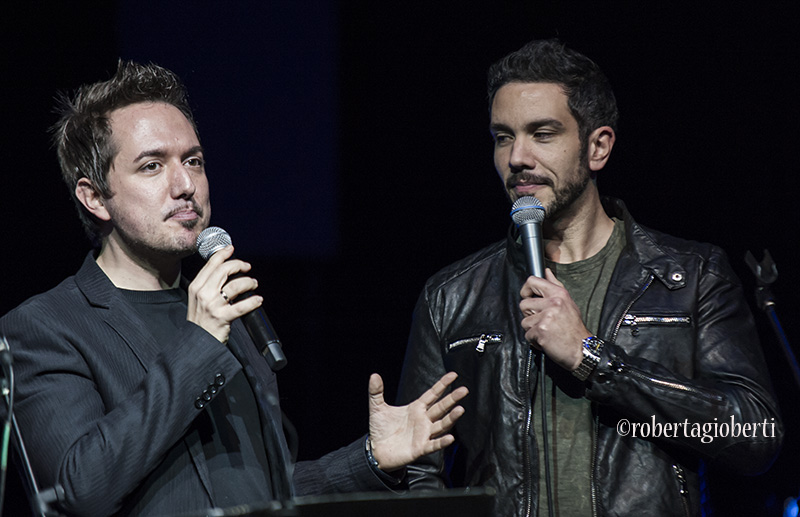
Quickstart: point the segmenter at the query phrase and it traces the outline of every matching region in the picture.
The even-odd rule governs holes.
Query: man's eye
[[[142,167],[142,170],[150,172],[156,171],[160,168],[160,164],[156,162],[149,162]]]
[[[555,136],[553,133],[540,131],[535,133],[534,134],[534,138],[541,141],[542,140],[548,140]]]
[[[493,136],[495,143],[499,145],[505,143],[509,142],[511,140],[511,136],[504,134],[498,134]]]
[[[186,165],[193,167],[201,167],[204,165],[204,161],[201,158],[195,157],[187,159],[186,161]]]

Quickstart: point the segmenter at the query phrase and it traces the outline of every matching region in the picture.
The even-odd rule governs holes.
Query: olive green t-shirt
[[[555,516],[592,516],[591,485],[591,474],[594,436],[594,425],[590,401],[584,397],[585,384],[549,360],[546,364],[545,390],[551,481],[553,492]],[[551,269],[557,278],[565,287],[581,312],[584,325],[593,334],[597,333],[604,298],[614,269],[625,244],[624,221],[614,218],[614,228],[608,241],[602,250],[588,259],[568,264],[562,264],[546,261],[545,266]],[[537,438],[539,462],[539,516],[548,516],[548,506],[543,447],[541,433],[543,428],[541,410],[541,384],[537,383],[533,397],[533,431]]]

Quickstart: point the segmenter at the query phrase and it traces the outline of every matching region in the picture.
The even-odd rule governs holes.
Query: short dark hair
[[[111,164],[117,152],[112,139],[109,117],[113,111],[134,104],[146,102],[161,102],[174,106],[186,116],[197,134],[197,130],[184,85],[173,72],[154,64],[141,64],[119,60],[116,72],[110,80],[81,86],[72,98],[63,93],[59,94],[57,111],[60,116],[59,120],[52,130],[63,179],[70,191],[87,235],[96,244],[99,238],[99,222],[82,206],[75,193],[76,185],[81,178],[87,177],[103,197],[112,196],[107,178]]]
[[[490,110],[496,93],[503,85],[512,82],[534,83],[534,82],[559,84],[568,98],[568,106],[579,127],[581,142],[585,146],[592,131],[603,126],[609,126],[616,131],[619,116],[615,98],[609,81],[596,64],[584,55],[567,47],[557,39],[531,41],[518,50],[509,54],[492,65],[488,72],[488,97]]]

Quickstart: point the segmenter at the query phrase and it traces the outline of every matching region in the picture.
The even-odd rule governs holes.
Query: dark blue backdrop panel
[[[204,1],[192,2],[146,2],[127,0],[120,2],[116,24],[122,58],[157,63],[175,71],[186,82],[208,162],[213,212],[212,223],[228,229],[241,256],[325,256],[336,252],[338,243],[336,155],[337,107],[336,74],[338,57],[335,11],[331,2],[249,2],[245,4]]]

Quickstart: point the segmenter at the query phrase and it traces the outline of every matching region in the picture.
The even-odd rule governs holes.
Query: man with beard
[[[89,253],[79,271],[55,288],[22,304],[0,320],[0,327],[13,352],[17,381],[16,414],[39,485],[58,488],[56,508],[71,515],[155,515],[196,514],[209,508],[288,500],[297,494],[380,489],[402,480],[404,464],[453,442],[447,431],[464,410],[454,404],[467,393],[462,389],[440,398],[455,375],[446,375],[413,404],[395,408],[384,403],[381,377],[373,374],[369,384],[369,436],[313,462],[291,465],[282,428],[275,376],[238,319],[261,305],[262,296],[242,296],[258,287],[247,263],[233,258],[230,246],[214,254],[191,282],[181,276],[181,259],[195,252],[195,241],[210,219],[209,188],[202,149],[183,86],[175,75],[159,66],[120,62],[116,75],[108,81],[82,87],[73,99],[64,99],[55,137],[62,172],[86,229],[99,248]]]
[[[738,283],[721,249],[679,239],[637,225],[621,201],[600,196],[593,178],[607,163],[616,138],[617,107],[610,84],[594,62],[556,41],[533,41],[494,64],[487,75],[495,166],[511,200],[534,195],[546,209],[542,228],[546,278],[529,277],[518,230],[513,225],[507,238],[447,267],[428,280],[416,306],[400,387],[400,401],[414,399],[432,379],[451,369],[459,374],[459,384],[470,388],[465,417],[455,426],[456,447],[426,457],[409,468],[411,489],[455,486],[488,486],[496,489],[496,515],[700,515],[702,464],[707,461],[751,475],[767,469],[779,449],[783,432],[751,315]],[[719,422],[757,424],[758,433],[704,437],[696,431]]]

